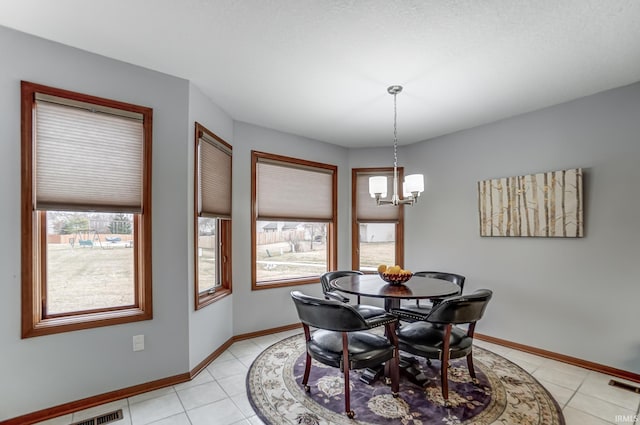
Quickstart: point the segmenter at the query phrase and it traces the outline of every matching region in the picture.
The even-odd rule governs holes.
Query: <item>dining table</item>
[[[340,277],[331,281],[330,286],[334,289],[341,292],[368,297],[384,299],[384,307],[386,311],[391,311],[400,307],[403,299],[413,300],[432,299],[437,299],[458,294],[460,288],[457,284],[444,280],[421,276],[412,276],[407,282],[400,284],[392,284],[385,281],[377,274],[366,274],[362,275],[352,275]]]

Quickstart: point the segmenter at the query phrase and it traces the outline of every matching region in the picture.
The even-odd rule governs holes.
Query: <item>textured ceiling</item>
[[[5,26],[99,54],[190,80],[235,119],[344,146],[355,147],[391,146],[393,138],[393,98],[385,90],[391,83],[405,86],[398,98],[398,144],[412,143],[541,108],[608,89],[640,81],[640,0],[434,0],[412,1],[370,0],[100,0],[1,0],[0,5],[0,24]]]

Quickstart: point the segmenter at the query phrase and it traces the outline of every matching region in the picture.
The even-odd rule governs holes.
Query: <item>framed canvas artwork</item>
[[[481,236],[524,237],[584,237],[583,202],[583,173],[581,168],[564,170],[478,181],[478,200]]]

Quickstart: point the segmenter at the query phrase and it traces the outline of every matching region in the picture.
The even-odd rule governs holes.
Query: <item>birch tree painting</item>
[[[478,190],[480,225],[480,236],[546,237],[583,237],[583,195],[582,168],[479,181]]]

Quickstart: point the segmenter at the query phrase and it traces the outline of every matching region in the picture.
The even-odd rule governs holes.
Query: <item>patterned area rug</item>
[[[479,385],[474,385],[469,377],[465,359],[458,359],[451,362],[449,378],[449,398],[453,405],[450,409],[444,406],[440,389],[439,362],[435,361],[430,366],[420,361],[419,368],[429,380],[423,389],[402,376],[399,398],[392,397],[388,386],[380,380],[371,385],[359,381],[360,371],[352,371],[350,376],[351,390],[351,407],[356,413],[355,420],[348,419],[344,412],[343,381],[340,370],[313,361],[309,382],[311,393],[305,392],[301,385],[305,360],[305,347],[303,334],[284,339],[268,348],[255,359],[248,373],[246,383],[250,402],[259,417],[268,425],[299,424],[307,425],[334,424],[389,424],[408,425],[441,424],[448,425],[465,424],[564,425],[564,418],[556,402],[541,384],[521,368],[504,358],[484,349],[474,346],[474,363]]]

